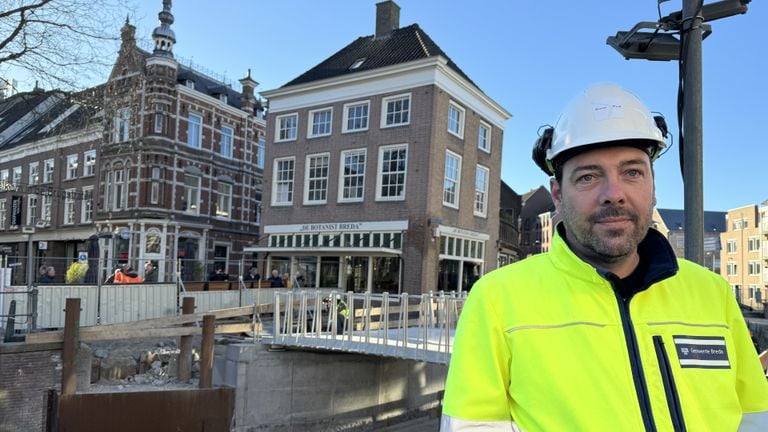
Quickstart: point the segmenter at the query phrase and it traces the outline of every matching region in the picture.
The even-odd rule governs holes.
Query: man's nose
[[[608,175],[604,179],[601,190],[601,202],[605,204],[614,203],[623,203],[626,197],[623,185],[618,176]]]

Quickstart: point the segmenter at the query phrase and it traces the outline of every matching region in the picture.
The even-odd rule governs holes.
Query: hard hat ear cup
[[[554,169],[551,164],[547,159],[547,151],[551,148],[554,128],[550,126],[544,128],[543,132],[536,140],[532,152],[532,158],[536,165],[543,171],[550,176],[554,174]]]
[[[659,129],[664,137],[668,137],[669,133],[667,124],[665,119],[663,115],[656,115],[653,117],[656,125]]]

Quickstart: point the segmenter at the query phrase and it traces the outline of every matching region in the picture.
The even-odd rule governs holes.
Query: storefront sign
[[[264,232],[268,234],[285,233],[312,233],[335,232],[363,232],[386,231],[402,231],[408,229],[408,220],[401,220],[399,221],[361,222],[336,222],[284,225],[272,225],[264,227]]]
[[[459,237],[475,239],[482,240],[487,240],[491,237],[487,234],[478,232],[450,226],[440,225],[438,228],[440,234],[457,236]]]

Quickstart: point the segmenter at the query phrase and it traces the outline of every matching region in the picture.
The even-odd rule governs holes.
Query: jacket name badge
[[[730,364],[724,337],[713,336],[709,337],[703,336],[673,336],[673,338],[681,368],[699,368],[730,369]]]

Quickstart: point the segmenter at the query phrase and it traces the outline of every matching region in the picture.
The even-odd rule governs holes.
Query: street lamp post
[[[638,58],[652,60],[680,60],[680,77],[682,81],[682,117],[680,146],[681,150],[681,166],[684,183],[684,203],[686,232],[685,241],[685,258],[700,264],[704,263],[703,240],[703,186],[702,71],[702,52],[701,45],[703,38],[711,33],[711,29],[704,22],[747,12],[747,4],[752,0],[722,0],[705,5],[698,0],[683,0],[683,9],[660,19],[655,23],[641,22],[629,32],[618,32],[616,36],[609,37],[606,42],[626,58]],[[641,32],[641,28],[653,28],[655,32]],[[675,39],[670,32],[678,32],[681,40]]]

